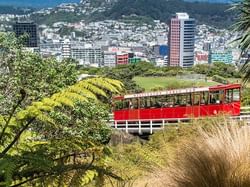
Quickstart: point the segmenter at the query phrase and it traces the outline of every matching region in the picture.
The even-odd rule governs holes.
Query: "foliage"
[[[201,120],[195,120],[188,123],[183,123],[168,125],[170,126],[166,125],[165,128],[155,133],[149,137],[149,141],[144,141],[146,142],[136,140],[132,143],[127,144],[121,143],[117,145],[112,147],[113,153],[111,163],[113,171],[123,178],[123,181],[112,182],[117,186],[162,186],[163,179],[167,176],[165,172],[163,176],[159,177],[159,173],[164,172],[169,166],[169,165],[174,158],[178,156],[179,147],[183,145],[188,141],[195,141],[199,134],[200,129],[205,129],[203,130],[209,131],[218,124],[222,123],[226,119],[222,116],[216,118],[208,118]]]
[[[250,47],[250,1],[248,0],[243,0],[236,3],[233,8],[239,11],[239,15],[235,24],[234,25],[234,31],[236,31],[240,33],[240,37],[235,40],[238,41],[239,41],[239,47],[242,51],[242,55],[248,52],[248,51]],[[250,70],[249,57],[247,61],[242,68],[242,72],[244,73],[244,80],[246,81],[250,80]]]
[[[211,131],[201,131],[199,137],[194,141],[188,141],[184,144],[180,146],[180,150],[178,151],[178,155],[166,173],[165,182],[165,186],[182,187],[211,186],[235,186],[244,187],[250,185],[250,159],[249,155],[250,149],[250,144],[249,140],[250,136],[250,130],[247,126],[241,127],[237,124],[232,124],[225,122],[224,126],[220,124],[212,127]]]
[[[242,97],[242,101],[241,101],[243,106],[250,106],[250,88],[247,88],[247,87],[243,89],[242,95],[241,99]]]
[[[224,28],[230,25],[234,18],[234,12],[230,12],[226,11],[229,7],[229,5],[223,4],[214,4],[202,2],[196,2],[192,3],[179,0],[168,0],[170,1],[160,0],[155,1],[147,0],[136,0],[138,1],[130,0],[119,0],[112,8],[104,13],[104,16],[113,19],[119,19],[124,15],[128,16],[134,14],[140,16],[145,16],[165,22],[171,18],[173,14],[177,12],[186,11],[200,23],[202,24],[204,23],[209,25],[213,25],[219,27]]]
[[[155,25],[154,20],[150,17],[144,16],[131,15],[127,16],[123,16],[120,21],[128,24],[132,24],[138,26],[142,26],[140,25],[146,24],[154,26]]]
[[[137,15],[138,18],[132,20],[139,24],[142,23],[147,23],[151,24],[153,22],[150,20],[160,20],[165,22],[171,18],[174,13],[188,10],[188,13],[198,21],[198,23],[212,25],[220,28],[224,28],[230,26],[235,18],[235,12],[226,11],[230,6],[226,4],[199,2],[188,2],[181,0],[168,0],[170,1],[162,0],[153,1],[149,0],[139,0],[135,1],[131,0],[120,0],[112,2],[105,3],[101,0],[90,0],[90,5],[95,11],[95,8],[104,7],[106,8],[104,12],[93,11],[88,14],[83,14],[77,6],[75,12],[69,12],[59,11],[55,9],[49,14],[33,14],[32,20],[33,19],[39,24],[46,24],[51,25],[56,22],[77,22],[83,19],[87,21],[98,21],[108,19],[122,19],[126,16]]]
[[[227,84],[228,82],[225,78],[218,75],[214,75],[212,78],[213,81],[223,84]]]
[[[92,100],[97,100],[97,96],[108,97],[107,93],[118,93],[122,88],[122,84],[118,81],[105,78],[94,78],[81,81],[52,95],[51,97],[45,98],[38,102],[34,102],[29,106],[22,110],[14,109],[10,115],[1,115],[1,128],[0,139],[1,143],[0,152],[1,171],[0,176],[0,181],[3,186],[7,186],[11,185],[16,186],[28,183],[39,183],[42,185],[55,184],[72,186],[73,184],[82,185],[89,183],[101,173],[118,179],[118,177],[110,172],[106,162],[106,158],[109,154],[108,148],[103,144],[108,141],[110,131],[105,126],[102,121],[108,115],[99,103],[99,108]],[[19,98],[18,105],[24,99],[25,95]]]
[[[35,14],[32,18],[36,23],[41,24],[52,25],[57,22],[63,22],[72,23],[81,21],[83,17],[82,16],[81,14],[77,14],[76,12],[69,12],[65,13],[64,11],[59,11],[55,10],[48,14]]]
[[[22,50],[21,40],[15,38],[13,34],[4,33],[0,33],[1,55],[1,61],[0,92],[1,98],[0,102],[1,110],[6,110],[12,106],[15,101],[14,99],[18,96],[20,89],[24,89],[28,97],[23,105],[32,103],[30,101],[38,100],[44,97],[49,96],[72,84],[76,83],[78,74],[77,70],[76,63],[69,60],[64,60],[61,62],[56,61],[56,59],[50,58],[44,59],[37,54],[27,52]]]
[[[133,79],[139,86],[143,88],[147,91],[152,90],[152,91],[161,90],[172,89],[185,88],[197,86],[212,86],[217,84],[219,83],[208,81],[210,82],[206,82],[206,81],[201,79],[199,80],[189,80],[181,78],[171,77],[140,77],[138,76]]]
[[[102,181],[105,175],[120,179],[110,171],[107,160],[110,154],[110,150],[105,144],[109,141],[110,135],[110,130],[104,122],[108,115],[107,107],[97,100],[108,101],[112,93],[119,93],[123,86],[121,82],[106,78],[96,77],[91,79],[87,79],[77,82],[77,76],[78,74],[75,63],[68,59],[60,63],[53,59],[44,59],[36,54],[32,54],[23,50],[20,39],[15,39],[13,34],[0,34],[1,60],[1,87],[0,134],[0,186],[19,186],[24,185],[33,186],[66,186],[81,186],[94,181]]]
[[[235,66],[231,64],[226,64],[222,62],[214,62],[216,63],[208,64],[199,64],[193,67],[192,69],[195,73],[204,74],[210,77],[215,76],[213,75],[218,75],[226,78],[230,78],[232,77],[237,78],[241,78],[241,75]]]

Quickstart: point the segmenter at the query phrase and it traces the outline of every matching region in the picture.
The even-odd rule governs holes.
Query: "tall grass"
[[[209,131],[200,130],[200,136],[182,145],[177,153],[176,157],[170,165],[165,179],[164,180],[165,186],[180,187],[250,187],[250,127],[248,126],[230,125],[226,124],[222,126],[220,125],[215,126]]]

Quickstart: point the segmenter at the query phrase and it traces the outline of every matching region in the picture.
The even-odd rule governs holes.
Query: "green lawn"
[[[135,77],[134,79],[136,82],[140,87],[145,88],[146,91],[148,91],[152,89],[163,88],[169,89],[182,88],[192,87],[209,86],[218,85],[219,83],[211,81],[206,82],[201,80],[196,81],[190,80],[178,79],[174,77]]]

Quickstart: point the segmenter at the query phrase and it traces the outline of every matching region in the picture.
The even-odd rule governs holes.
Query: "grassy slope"
[[[196,87],[203,86],[207,86],[218,85],[219,83],[208,81],[210,82],[206,82],[202,80],[197,81],[189,80],[178,79],[174,77],[135,77],[134,79],[139,86],[143,88],[147,91],[151,90],[149,89],[160,87],[169,89],[172,88],[180,88],[191,87],[195,86]]]

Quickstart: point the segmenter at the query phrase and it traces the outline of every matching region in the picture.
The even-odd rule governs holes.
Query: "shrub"
[[[224,126],[217,126],[212,128],[209,132],[204,130],[200,132],[201,136],[194,141],[189,141],[189,143],[183,144],[180,149],[178,156],[170,165],[171,165],[168,171],[168,175],[165,180],[166,186],[181,187],[203,187],[207,186],[220,187],[241,187],[250,186],[250,140],[249,142],[250,134],[250,127],[246,126],[232,126],[226,125]]]
[[[213,81],[224,84],[228,84],[229,83],[225,78],[218,75],[214,75],[212,78]]]

